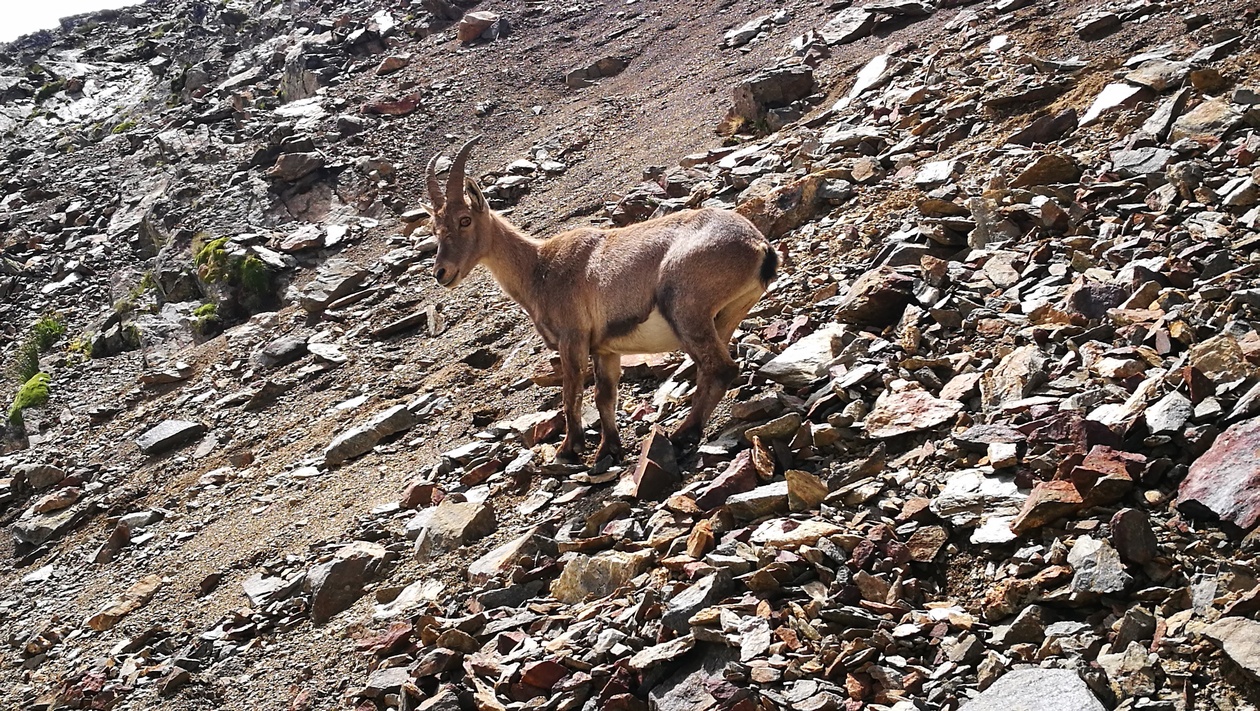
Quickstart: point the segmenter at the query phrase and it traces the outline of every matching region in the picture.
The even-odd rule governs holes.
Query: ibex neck
[[[505,219],[496,215],[494,235],[489,250],[483,260],[496,280],[508,296],[531,312],[541,243],[524,234]]]

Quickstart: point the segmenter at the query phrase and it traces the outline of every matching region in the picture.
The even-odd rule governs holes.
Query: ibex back
[[[426,176],[438,246],[433,275],[440,284],[453,288],[478,264],[485,264],[504,291],[526,310],[547,345],[560,354],[566,434],[557,456],[573,460],[585,444],[580,412],[586,359],[593,359],[602,438],[595,459],[623,456],[615,417],[621,355],[683,350],[695,360],[699,374],[689,413],[671,437],[679,445],[698,443],[707,420],[739,372],[728,348],[734,330],[764,293],[777,270],[778,256],[765,237],[745,218],[730,211],[713,209],[688,210],[619,229],[580,228],[543,240],[532,239],[490,209],[477,183],[466,177],[465,166],[476,137],[459,148],[444,191],[436,174],[436,156],[429,163]]]

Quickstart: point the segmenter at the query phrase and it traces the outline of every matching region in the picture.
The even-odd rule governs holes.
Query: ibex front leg
[[[557,454],[557,459],[577,462],[585,445],[585,436],[582,424],[581,407],[585,382],[584,374],[585,366],[589,359],[589,347],[587,338],[569,337],[561,339],[559,346],[560,366],[563,385],[563,408],[566,425],[566,432]]]
[[[618,396],[618,384],[621,371],[620,355],[615,354],[598,354],[594,355],[596,383],[595,401],[599,412],[601,424],[601,440],[595,456],[596,462],[608,456],[619,462],[624,456],[616,421],[616,407]]]

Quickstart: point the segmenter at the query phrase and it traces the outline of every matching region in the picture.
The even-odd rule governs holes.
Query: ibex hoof
[[[595,456],[595,461],[598,462],[606,458],[611,458],[614,463],[621,462],[624,458],[624,452],[621,446],[617,445],[605,445],[601,444],[597,450]]]
[[[701,440],[702,436],[702,431],[700,427],[689,427],[675,431],[670,437],[670,441],[680,450],[685,451],[695,448]]]

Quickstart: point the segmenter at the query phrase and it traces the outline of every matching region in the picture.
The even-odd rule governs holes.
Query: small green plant
[[[13,361],[8,368],[10,377],[17,382],[25,383],[40,372],[39,361],[40,355],[49,350],[52,346],[65,332],[65,324],[55,315],[45,315],[34,324],[18,348]]]
[[[212,319],[217,317],[217,306],[214,302],[209,302],[196,307],[193,312],[194,316],[199,319]]]
[[[8,419],[11,424],[19,427],[23,425],[23,411],[28,408],[41,406],[46,403],[49,397],[49,385],[50,377],[47,373],[38,372],[24,383],[18,390],[8,411]]]
[[[54,343],[66,333],[66,325],[55,315],[45,315],[38,320],[32,328],[32,336],[41,352],[49,350]]]
[[[197,268],[199,276],[208,283],[214,283],[226,280],[231,276],[231,270],[230,257],[225,248],[229,238],[224,237],[203,241],[203,234],[194,238],[193,246],[194,264]]]
[[[93,347],[92,344],[93,338],[93,334],[89,333],[85,333],[71,340],[67,347],[67,351],[73,362],[81,362],[91,359]]]
[[[260,297],[266,294],[270,286],[270,276],[264,263],[257,256],[249,255],[240,262],[237,268],[240,285],[249,295]]]
[[[52,81],[47,82],[38,89],[35,95],[34,99],[36,103],[41,103],[51,97],[64,88],[66,82],[62,79],[57,79]]]
[[[194,265],[198,278],[208,284],[220,284],[235,290],[237,300],[244,309],[252,313],[263,307],[274,298],[272,276],[266,264],[258,256],[227,251],[228,237],[208,239],[208,235],[200,234],[193,238],[192,249]],[[235,313],[235,307],[228,310]]]
[[[136,122],[131,119],[126,119],[115,126],[110,132],[115,135],[119,135],[128,132],[137,126]]]

